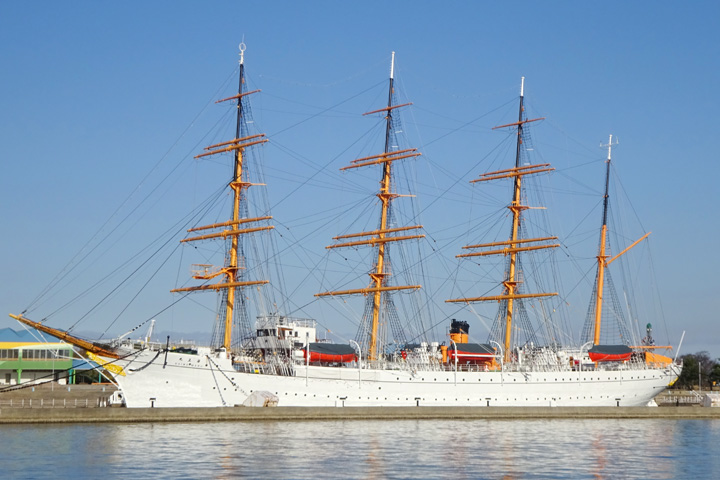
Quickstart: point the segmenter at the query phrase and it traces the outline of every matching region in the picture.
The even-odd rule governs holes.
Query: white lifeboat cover
[[[249,395],[243,403],[243,406],[250,407],[275,407],[278,405],[279,399],[276,395],[270,392],[266,391],[255,391]]]

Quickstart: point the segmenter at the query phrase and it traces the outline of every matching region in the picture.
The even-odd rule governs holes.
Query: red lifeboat
[[[632,349],[625,345],[594,345],[588,352],[590,359],[594,362],[625,361],[630,360],[632,353]]]
[[[485,344],[463,343],[451,343],[448,347],[447,353],[449,363],[455,363],[455,359],[457,356],[457,364],[487,364],[492,363],[496,355],[495,349],[491,345]],[[457,346],[457,353],[455,349]]]
[[[307,358],[308,349],[310,354],[310,362],[337,363],[348,363],[356,360],[357,356],[355,350],[349,345],[325,343],[310,343],[308,348],[302,348],[303,356],[306,360]]]

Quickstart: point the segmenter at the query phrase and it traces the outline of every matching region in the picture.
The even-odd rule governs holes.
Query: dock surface
[[[187,408],[124,408],[107,407],[101,408],[0,408],[0,424],[67,423],[124,423],[254,421],[405,420],[473,420],[486,419],[503,420],[528,419],[720,419],[720,408],[684,407],[334,407],[265,407]]]

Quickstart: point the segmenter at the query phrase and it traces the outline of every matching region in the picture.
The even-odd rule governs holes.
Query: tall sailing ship
[[[445,301],[466,306],[478,302],[498,302],[498,313],[487,343],[471,343],[468,322],[451,320],[448,337],[435,342],[407,343],[391,296],[396,292],[420,290],[420,285],[397,285],[392,279],[390,246],[422,238],[422,225],[399,225],[393,213],[393,202],[403,196],[395,191],[393,165],[421,155],[415,148],[397,148],[392,140],[396,132],[395,111],[409,104],[396,104],[394,92],[394,52],[391,65],[387,106],[367,114],[381,113],[385,119],[384,151],[354,160],[345,169],[380,169],[379,219],[375,230],[336,236],[330,248],[369,247],[374,251],[368,284],[357,288],[317,293],[317,297],[365,296],[365,313],[356,338],[346,345],[319,340],[315,320],[295,318],[272,312],[257,316],[254,332],[249,327],[246,305],[250,290],[262,289],[270,280],[250,276],[259,270],[248,266],[248,241],[255,233],[272,231],[271,215],[250,216],[248,189],[263,184],[251,181],[245,164],[246,154],[268,140],[264,134],[247,134],[247,111],[251,94],[245,80],[244,48],[241,44],[238,94],[220,101],[234,101],[237,107],[236,138],[209,146],[199,157],[228,153],[233,154],[232,209],[229,221],[194,227],[183,243],[221,239],[227,244],[224,266],[198,265],[193,276],[205,284],[172,290],[184,294],[205,291],[219,292],[220,305],[211,347],[177,348],[145,342],[90,342],[18,314],[11,317],[74,345],[107,371],[120,388],[126,407],[214,407],[244,405],[317,406],[647,406],[657,394],[677,379],[681,368],[672,358],[655,353],[653,342],[633,346],[629,333],[613,344],[601,344],[604,290],[607,267],[628,249],[612,257],[606,247],[608,198],[608,180],[606,176],[603,218],[595,287],[590,309],[593,315],[583,331],[588,343],[574,348],[557,341],[542,343],[534,337],[520,338],[520,331],[527,334],[525,300],[556,296],[556,292],[525,292],[521,254],[558,247],[557,236],[525,238],[524,179],[553,169],[549,164],[523,164],[520,158],[527,124],[539,120],[525,118],[524,90],[521,86],[518,121],[497,128],[514,129],[517,135],[515,163],[513,167],[486,173],[472,182],[512,181],[510,238],[499,242],[468,245],[460,259],[504,255],[506,264],[498,295],[456,298]],[[388,328],[395,333],[394,343],[387,342]],[[608,145],[607,171],[609,176],[611,149]]]

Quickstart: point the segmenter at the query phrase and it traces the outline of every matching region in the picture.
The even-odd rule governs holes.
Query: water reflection
[[[451,477],[455,479],[497,478],[654,478],[709,477],[720,468],[720,459],[708,452],[720,439],[720,423],[710,420],[619,420],[526,420],[250,422],[195,424],[80,425],[0,426],[2,441],[0,460],[5,478],[72,477],[79,478],[258,478],[426,478]]]

